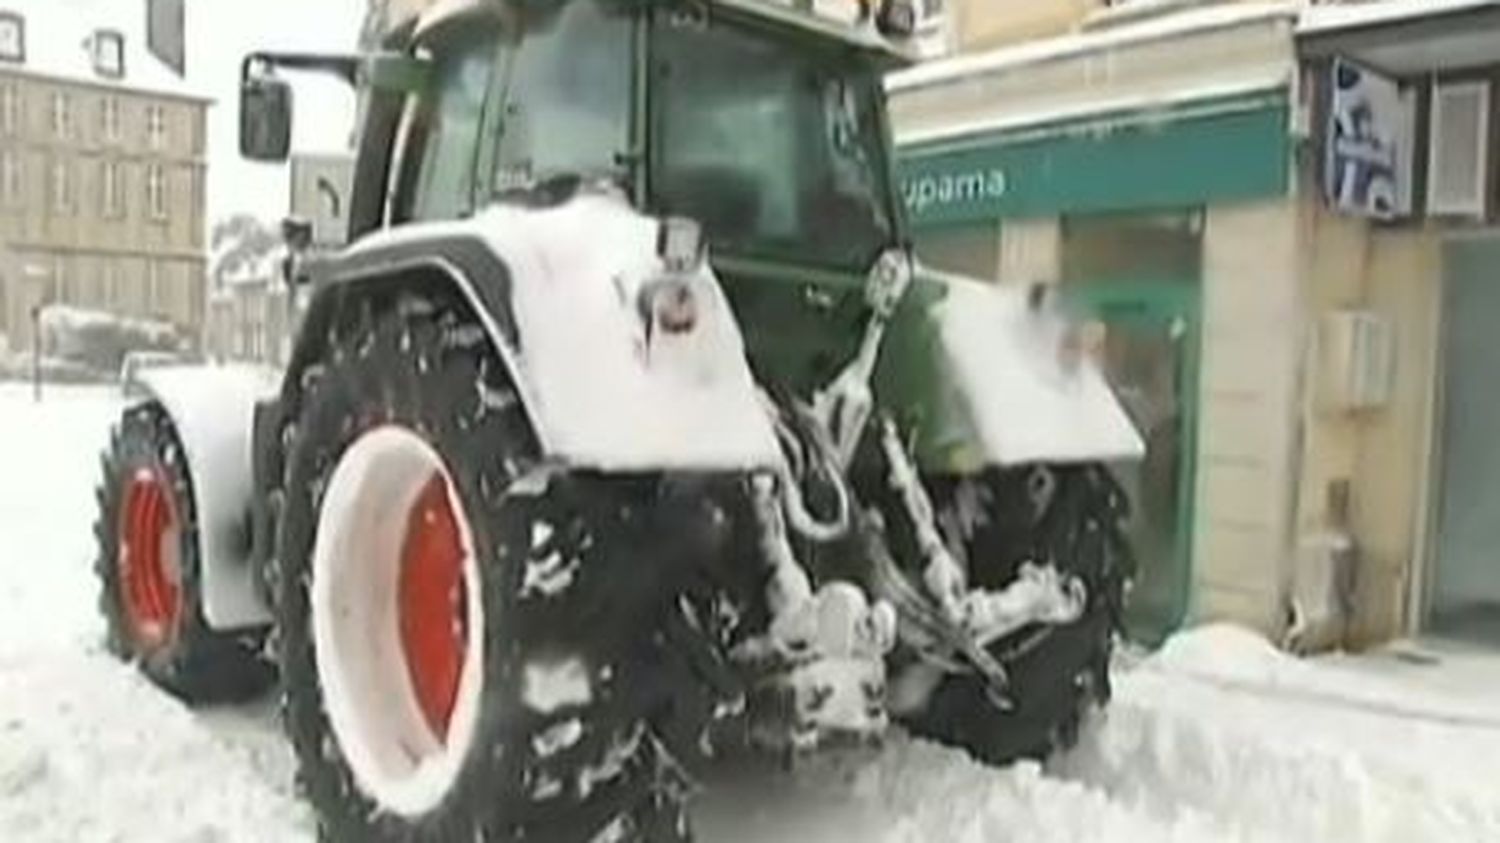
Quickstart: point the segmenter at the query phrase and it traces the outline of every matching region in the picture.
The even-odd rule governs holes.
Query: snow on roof
[[[1293,2],[1237,3],[1185,10],[1181,12],[1132,24],[1123,24],[1100,31],[1071,34],[927,63],[886,76],[886,88],[893,92],[938,84],[958,78],[988,73],[1157,40],[1195,32],[1226,28],[1276,18],[1296,19],[1300,4]]]
[[[1398,24],[1421,18],[1428,18],[1488,8],[1500,10],[1500,0],[1379,0],[1379,2],[1348,3],[1310,7],[1303,12],[1297,30],[1300,35],[1318,34],[1390,24]]]
[[[146,27],[147,8],[144,0],[0,0],[0,14],[20,15],[24,22],[25,55],[22,63],[0,62],[0,69],[12,70],[104,86],[204,100],[210,98],[173,72],[147,50]],[[102,31],[118,32],[123,39],[123,76],[115,79],[96,71],[92,46],[96,34]]]

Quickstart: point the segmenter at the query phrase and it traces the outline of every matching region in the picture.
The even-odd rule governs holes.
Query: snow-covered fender
[[[250,365],[192,365],[151,368],[134,373],[126,388],[139,399],[158,402],[170,419],[185,453],[196,513],[204,615],[210,626],[220,630],[245,628],[268,624],[272,619],[256,586],[249,531],[251,503],[253,495],[251,443],[255,403],[273,395],[281,381],[279,371]]]
[[[658,254],[659,221],[636,211],[618,193],[584,191],[556,204],[498,203],[465,220],[403,225],[363,238],[325,268],[326,279],[309,309],[287,384],[295,385],[297,370],[315,360],[337,301],[391,282],[451,285],[467,302],[508,370],[546,458],[568,466],[619,472],[666,470],[717,471],[772,466],[780,459],[774,431],[760,403],[734,316],[706,260],[674,274]],[[688,301],[674,300],[674,324],[664,330],[650,296],[668,282],[689,291]]]
[[[882,403],[895,409],[915,438],[917,457],[925,470],[964,473],[988,466],[1011,466],[1032,463],[1070,463],[1138,459],[1145,453],[1143,440],[1094,361],[1070,348],[1072,324],[1045,298],[1022,286],[991,284],[923,269],[899,309],[888,334],[876,380]]]

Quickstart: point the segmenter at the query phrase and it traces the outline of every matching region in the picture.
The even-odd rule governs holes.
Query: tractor
[[[257,162],[288,159],[295,72],[333,73],[355,87],[359,104],[346,246],[316,255],[291,225],[285,274],[298,302],[292,355],[282,371],[220,364],[143,369],[103,461],[96,565],[111,649],[190,704],[279,690],[281,719],[322,838],[334,841],[689,840],[687,797],[708,754],[729,749],[769,752],[787,762],[823,747],[875,744],[892,723],[997,764],[1056,751],[1109,696],[1109,661],[1133,564],[1124,529],[1128,503],[1108,466],[1140,457],[1143,444],[1055,294],[946,275],[916,259],[896,179],[881,75],[911,62],[912,9],[902,0],[839,6],[751,0],[373,0],[357,51],[345,56],[257,52],[242,63],[240,153]]]

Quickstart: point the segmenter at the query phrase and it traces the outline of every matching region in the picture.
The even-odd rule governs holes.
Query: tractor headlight
[[[695,275],[704,258],[704,246],[701,226],[695,220],[684,217],[664,217],[659,223],[656,248],[658,256],[669,274]]]
[[[664,272],[661,277],[649,281],[641,287],[637,301],[638,312],[646,327],[648,338],[658,331],[667,335],[681,335],[692,331],[699,321],[699,306],[698,295],[693,286],[693,279],[699,275],[706,255],[701,226],[694,220],[683,217],[666,217],[659,220],[656,241],[656,251]]]
[[[880,255],[866,279],[866,300],[870,307],[884,319],[892,315],[911,282],[913,274],[912,259],[906,251],[898,249],[890,249]]]
[[[641,289],[638,305],[641,316],[650,333],[660,332],[669,335],[679,335],[688,333],[696,327],[699,317],[699,305],[697,296],[689,278],[671,277],[650,282]]]

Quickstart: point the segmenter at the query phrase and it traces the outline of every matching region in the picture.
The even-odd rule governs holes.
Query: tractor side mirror
[[[285,162],[290,156],[292,117],[292,92],[289,83],[276,77],[251,75],[248,71],[242,76],[240,95],[240,152],[246,159],[264,162]]]

